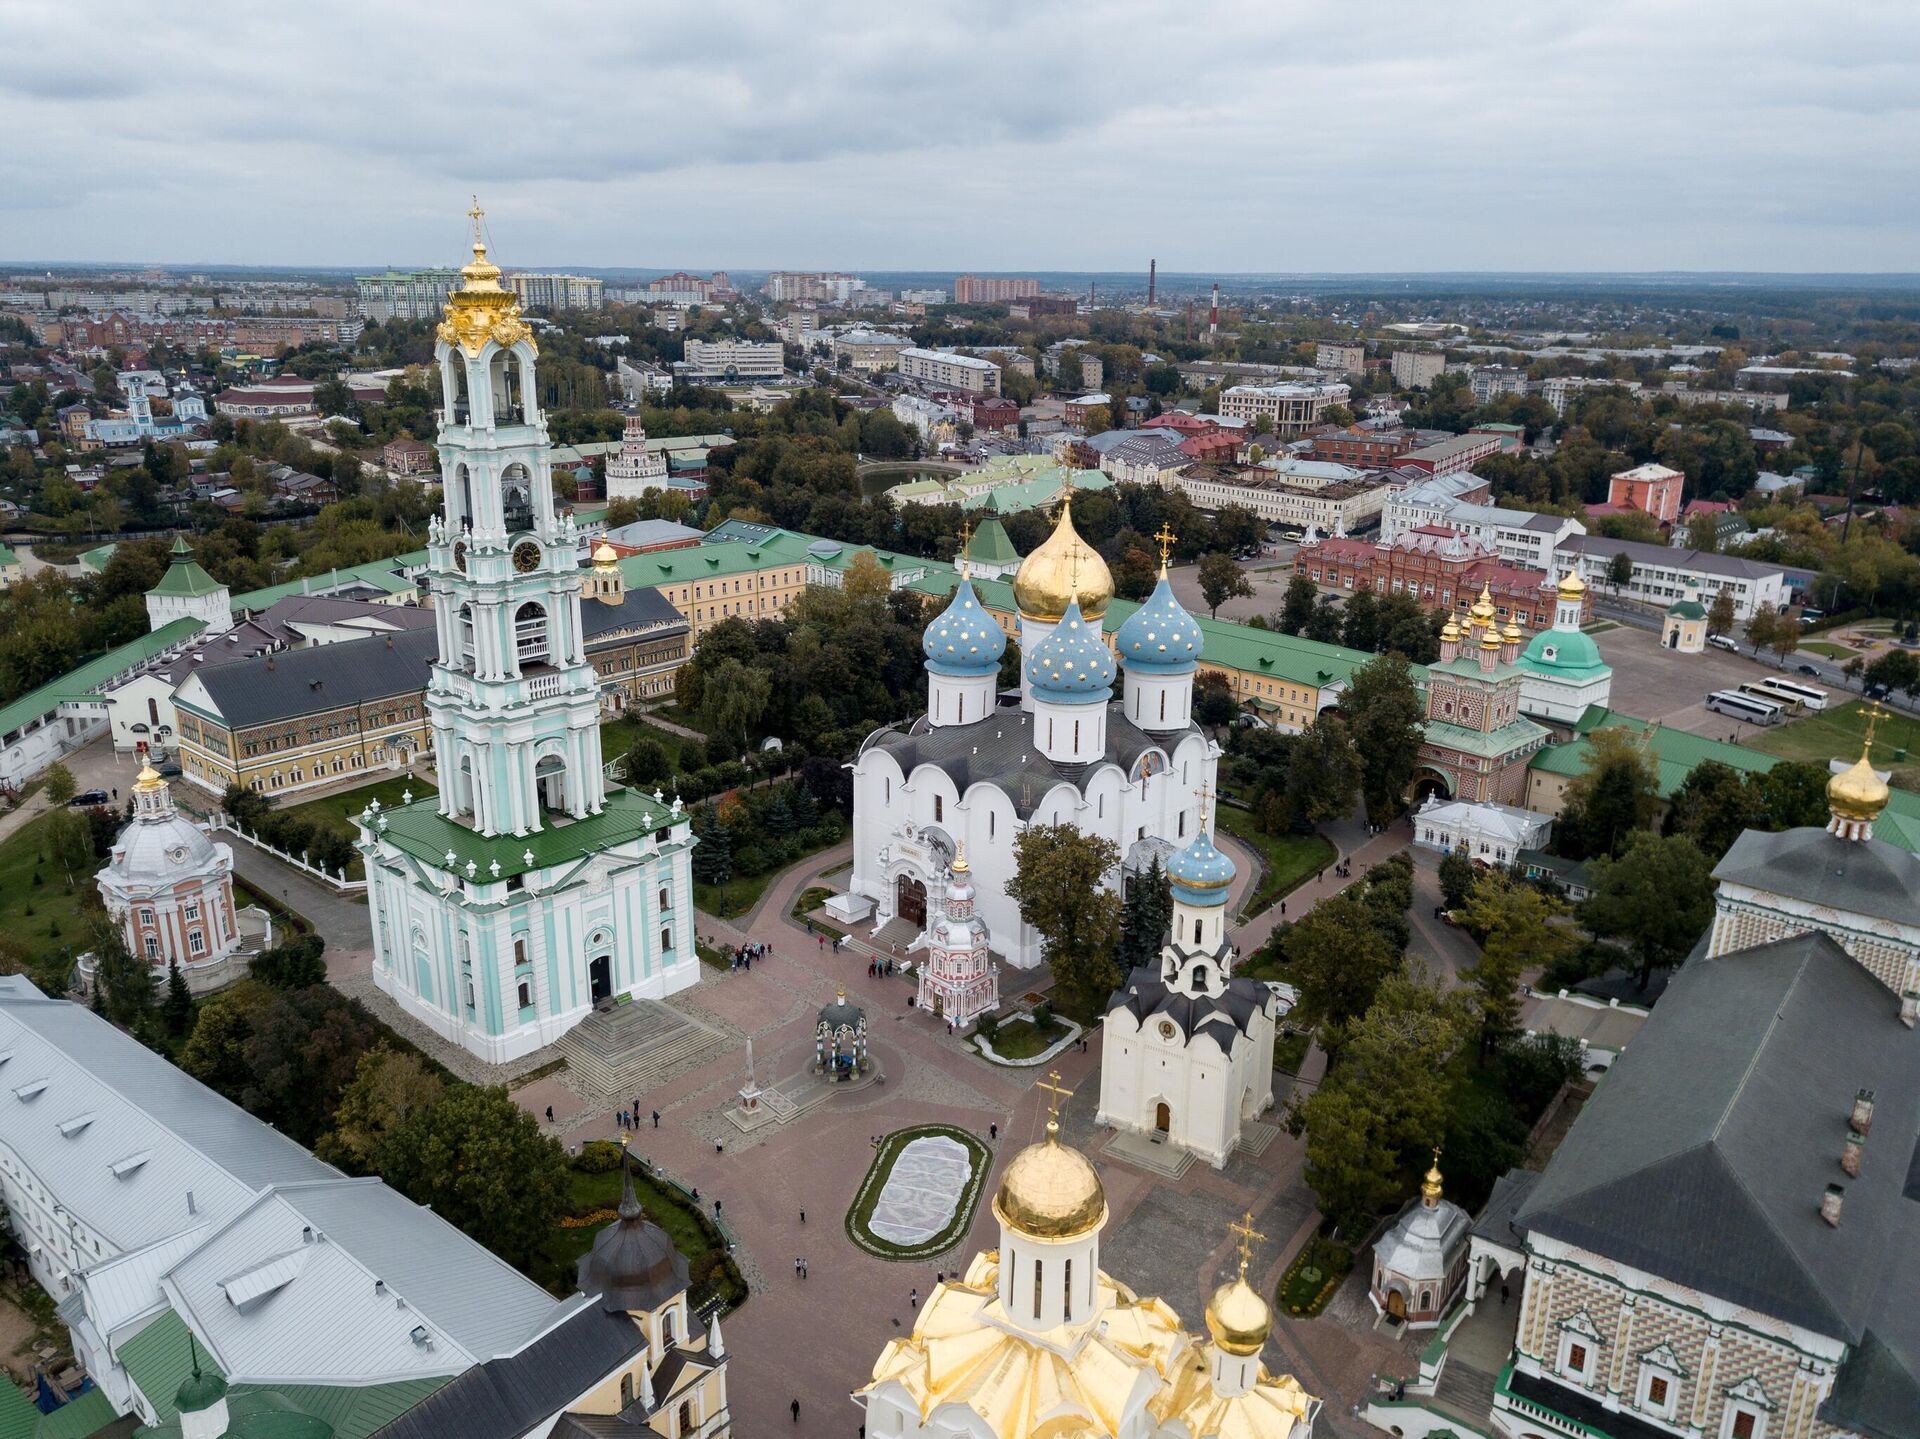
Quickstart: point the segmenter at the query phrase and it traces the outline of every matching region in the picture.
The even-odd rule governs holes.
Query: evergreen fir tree
[[[185,1034],[192,1017],[192,997],[177,962],[170,960],[166,994],[162,1007],[162,1015],[169,1033],[177,1037]]]
[[[731,878],[733,870],[731,838],[724,826],[718,823],[710,808],[702,806],[694,811],[691,828],[698,842],[693,850],[691,862],[693,877],[700,883],[720,884]]]
[[[1169,884],[1156,856],[1147,872],[1133,880],[1123,907],[1118,957],[1123,967],[1128,970],[1150,964],[1165,943],[1172,916],[1172,904]]]

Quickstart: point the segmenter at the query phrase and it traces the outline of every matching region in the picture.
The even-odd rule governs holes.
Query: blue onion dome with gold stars
[[[1116,644],[1121,663],[1130,669],[1153,670],[1168,673],[1187,673],[1196,670],[1204,639],[1195,620],[1179,605],[1164,570],[1149,599],[1117,629]]]
[[[1036,646],[1025,661],[1025,675],[1030,693],[1035,699],[1069,704],[1102,703],[1109,701],[1116,670],[1113,657],[1103,641],[1099,627],[1083,618],[1076,600],[1070,603],[1052,632]]]
[[[962,577],[949,605],[927,625],[921,642],[928,670],[954,677],[975,677],[996,672],[1006,648],[1006,636],[980,603],[968,578]]]
[[[1203,831],[1192,842],[1169,858],[1165,867],[1173,896],[1186,904],[1201,907],[1225,905],[1236,870],[1233,861],[1217,849],[1208,833]]]

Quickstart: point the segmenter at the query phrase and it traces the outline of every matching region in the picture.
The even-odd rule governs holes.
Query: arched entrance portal
[[[1164,1101],[1157,1104],[1156,1108],[1155,1127],[1160,1134],[1170,1133],[1170,1106]]]
[[[1432,796],[1446,801],[1452,798],[1452,788],[1450,780],[1442,771],[1429,767],[1423,767],[1415,773],[1411,788],[1412,803],[1416,809]]]
[[[1405,1322],[1406,1314],[1406,1301],[1404,1295],[1396,1289],[1389,1289],[1386,1306],[1389,1317],[1397,1321]]]
[[[925,926],[927,910],[927,892],[924,884],[912,875],[903,873],[899,877],[896,884],[896,915],[915,924]]]

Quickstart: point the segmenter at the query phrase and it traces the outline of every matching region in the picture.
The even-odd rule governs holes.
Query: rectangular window
[[[197,928],[189,931],[188,937],[190,953],[197,956],[205,953],[206,945],[204,932]]]
[[[1043,1276],[1043,1264],[1036,1258],[1033,1262],[1033,1315],[1037,1320],[1042,1308],[1043,1298],[1042,1288]]]
[[[525,1010],[533,1005],[530,982],[522,978],[517,985],[517,994],[519,1007]]]
[[[1757,1416],[1750,1410],[1739,1410],[1734,1413],[1729,1429],[1730,1439],[1757,1439]]]
[[[1649,1378],[1646,1392],[1647,1406],[1657,1410],[1664,1411],[1668,1403],[1670,1389],[1669,1382],[1664,1376],[1654,1375]]]
[[[1588,1360],[1588,1352],[1585,1346],[1579,1343],[1573,1343],[1568,1346],[1566,1367],[1568,1371],[1584,1377]]]

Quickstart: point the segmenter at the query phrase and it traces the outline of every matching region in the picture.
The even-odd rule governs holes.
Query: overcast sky
[[[1143,270],[1150,255],[1168,272],[1571,269],[1920,270],[1920,4],[1633,0],[1499,4],[1317,0],[920,3],[460,0],[247,1],[0,0],[0,259],[356,265],[458,263],[468,194],[479,191],[501,263],[511,266]]]

